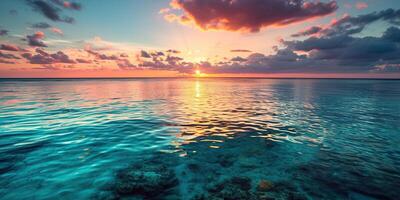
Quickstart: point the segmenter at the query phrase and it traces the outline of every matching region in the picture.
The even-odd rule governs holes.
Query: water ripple
[[[400,173],[400,135],[400,81],[371,80],[359,81],[315,80],[219,79],[151,79],[101,80],[64,81],[38,80],[28,81],[0,80],[0,199],[77,199],[104,198],[95,195],[106,194],[107,198],[115,197],[116,192],[111,192],[114,183],[120,181],[115,175],[120,169],[129,169],[132,163],[160,163],[176,172],[179,183],[170,195],[178,195],[183,199],[190,199],[204,195],[213,195],[212,188],[222,182],[232,186],[232,180],[251,180],[252,190],[256,190],[258,182],[272,183],[276,186],[267,193],[273,199],[287,199],[294,196],[315,199],[373,198],[382,199],[395,199],[398,195]]]

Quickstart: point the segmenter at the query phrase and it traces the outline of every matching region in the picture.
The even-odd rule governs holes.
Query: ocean
[[[220,78],[145,78],[139,79],[0,79],[0,200],[27,199],[241,199],[352,199],[357,200],[380,199],[399,199],[400,192],[400,80],[280,79]]]

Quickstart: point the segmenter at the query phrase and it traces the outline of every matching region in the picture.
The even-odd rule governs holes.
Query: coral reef
[[[116,181],[114,187],[115,193],[122,196],[127,195],[137,195],[142,196],[145,198],[151,198],[163,195],[170,189],[178,184],[178,179],[177,179],[174,171],[161,162],[157,162],[149,161],[151,162],[143,161],[145,162],[138,163],[121,170],[117,174]]]

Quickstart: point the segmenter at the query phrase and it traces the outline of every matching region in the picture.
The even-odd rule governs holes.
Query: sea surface
[[[363,200],[400,198],[400,80],[279,79],[177,78],[144,79],[0,79],[0,200],[39,199],[224,199],[345,199]]]

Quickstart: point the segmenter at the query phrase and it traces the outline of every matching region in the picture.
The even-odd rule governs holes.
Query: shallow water
[[[19,80],[5,79],[0,81],[0,199],[225,199],[376,199],[397,199],[400,195],[400,80],[344,80],[226,79],[127,79]],[[172,182],[163,188],[153,188],[152,195],[137,190],[122,191],[120,187],[132,171],[170,170]]]

